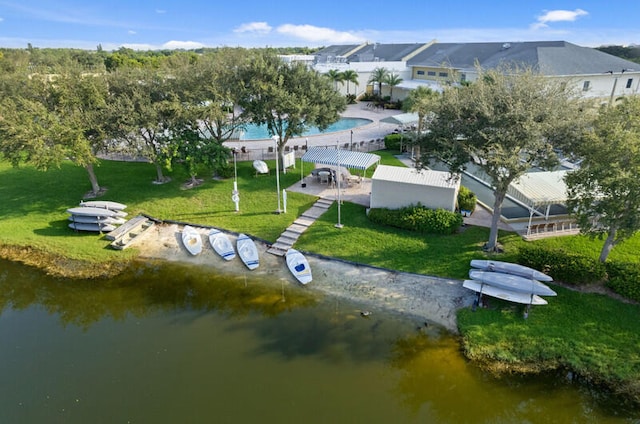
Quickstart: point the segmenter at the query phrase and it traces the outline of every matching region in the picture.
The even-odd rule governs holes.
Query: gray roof
[[[358,50],[347,58],[348,61],[353,62],[393,61],[399,61],[404,57],[424,45],[424,43],[392,44],[379,44],[369,44]]]
[[[328,46],[314,53],[314,55],[319,56],[343,56],[347,53],[358,47],[358,44],[352,44],[348,45],[334,45]]]
[[[445,66],[461,70],[474,70],[476,62],[484,69],[494,68],[505,63],[512,63],[534,68],[546,75],[564,75],[601,74],[608,71],[620,72],[624,69],[632,69],[640,67],[640,65],[594,49],[575,45],[564,41],[541,41],[537,42],[487,43],[435,43],[406,62],[408,66]]]

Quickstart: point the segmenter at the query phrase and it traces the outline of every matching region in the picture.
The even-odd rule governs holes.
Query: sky
[[[28,44],[39,48],[56,47],[95,50],[99,44],[107,51],[125,47],[140,50],[175,49],[192,49],[202,47],[316,47],[336,44],[389,43],[454,42],[503,42],[561,40],[588,47],[640,44],[639,0],[607,0],[570,1],[522,0],[518,1],[446,0],[350,0],[346,1],[278,0],[186,0],[180,1],[158,0],[0,0],[0,47],[26,48]]]

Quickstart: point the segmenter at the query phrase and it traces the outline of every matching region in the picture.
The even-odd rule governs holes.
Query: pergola
[[[534,214],[540,215],[548,219],[551,205],[558,204],[565,204],[567,200],[567,191],[564,179],[567,170],[559,171],[529,172],[510,184],[506,193],[523,204],[529,207],[530,212],[529,225]],[[546,209],[544,213],[537,209],[544,206]]]
[[[381,158],[377,155],[369,153],[345,150],[316,147],[308,150],[302,157],[302,162],[307,162],[330,166],[338,166],[348,168],[357,169],[365,171],[370,167],[380,162]]]

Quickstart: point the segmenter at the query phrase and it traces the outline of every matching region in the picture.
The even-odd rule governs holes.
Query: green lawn
[[[498,301],[491,302],[495,308],[459,311],[458,321],[468,356],[479,361],[498,361],[509,366],[535,363],[542,367],[561,365],[600,379],[638,397],[640,376],[640,306],[621,303],[600,295],[579,293],[555,287],[559,295],[546,306],[535,308],[527,321],[523,319],[521,309]],[[104,199],[126,203],[131,216],[142,212],[161,219],[215,226],[237,232],[244,232],[271,242],[275,241],[282,231],[315,202],[315,196],[288,192],[288,214],[273,214],[277,207],[275,174],[256,177],[251,162],[238,162],[238,188],[241,196],[240,213],[236,213],[231,198],[234,180],[215,180],[204,173],[205,183],[188,191],[180,187],[188,178],[181,168],[169,173],[173,181],[163,185],[152,184],[156,172],[151,164],[103,161],[96,169],[100,184],[109,189]],[[46,252],[91,262],[117,263],[136,256],[136,250],[114,251],[100,235],[73,232],[68,226],[66,209],[76,206],[90,188],[85,171],[69,163],[47,172],[39,172],[30,167],[15,169],[5,162],[0,162],[0,243],[9,246],[33,247]],[[374,224],[367,220],[364,207],[348,203],[341,205],[341,229],[336,229],[338,207],[336,203],[301,237],[295,246],[301,250],[397,270],[461,279],[467,276],[470,259],[486,257],[480,248],[488,238],[488,228],[466,227],[460,233],[450,236],[422,235]],[[551,245],[597,257],[603,242],[581,236],[549,238],[534,242]],[[640,235],[614,248],[610,257],[639,263]],[[514,260],[519,246],[525,242],[514,233],[500,233],[500,242],[506,249],[500,260]],[[281,189],[299,181],[299,173],[280,174]],[[391,152],[379,151],[383,164],[402,165]],[[276,164],[268,162],[270,169]]]

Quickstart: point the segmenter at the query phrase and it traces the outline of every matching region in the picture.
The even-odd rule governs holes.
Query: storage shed
[[[397,209],[419,203],[428,208],[455,211],[457,196],[460,185],[460,178],[454,179],[449,172],[429,170],[418,170],[413,168],[379,165],[372,176],[370,208],[379,208]]]

